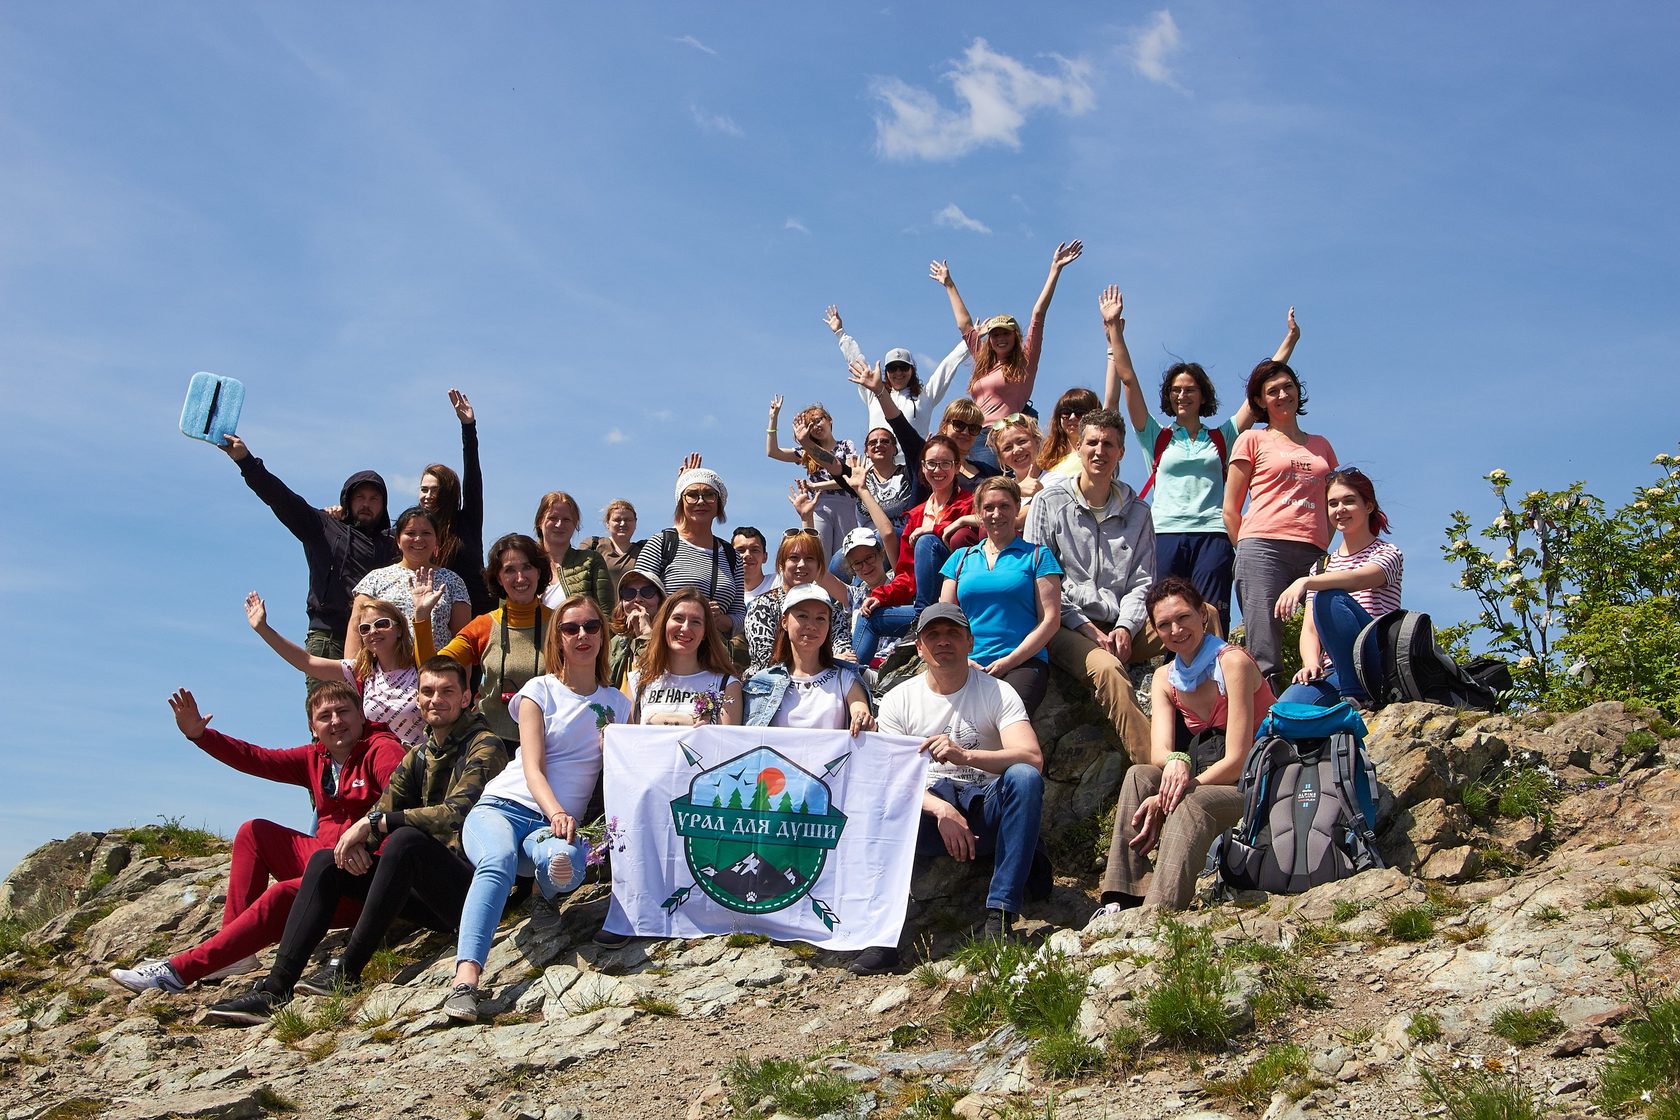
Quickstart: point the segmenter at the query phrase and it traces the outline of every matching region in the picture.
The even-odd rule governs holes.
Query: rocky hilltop
[[[943,859],[917,878],[907,948],[924,963],[903,977],[856,978],[810,946],[772,944],[744,934],[692,942],[637,942],[615,951],[591,944],[607,901],[603,884],[586,886],[556,916],[510,916],[500,930],[484,978],[493,995],[478,1026],[449,1026],[442,1014],[453,943],[414,933],[377,958],[380,981],[355,1000],[301,998],[268,1026],[244,1030],[198,1026],[199,1008],[224,994],[216,985],[134,997],[105,977],[107,968],[189,946],[218,924],[227,859],[164,827],[68,837],[31,853],[0,890],[0,1109],[11,1118],[265,1116],[620,1118],[765,1114],[891,1117],[1405,1117],[1433,1110],[1454,1093],[1524,1100],[1533,1111],[1450,1114],[1588,1116],[1662,1106],[1680,1068],[1680,1045],[1634,1047],[1673,998],[1680,940],[1680,736],[1664,721],[1607,703],[1567,716],[1478,716],[1425,705],[1392,706],[1373,719],[1368,745],[1384,788],[1377,833],[1390,866],[1296,896],[1203,897],[1179,924],[1127,913],[1087,924],[1119,760],[1077,704],[1061,703],[1047,731],[1060,876],[1053,898],[1030,914],[1037,933],[1022,949],[964,947],[982,892],[974,876]]]

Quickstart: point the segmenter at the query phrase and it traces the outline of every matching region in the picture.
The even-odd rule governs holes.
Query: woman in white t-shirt
[[[450,1018],[469,1022],[477,1020],[477,984],[515,874],[534,874],[542,897],[550,901],[576,888],[583,880],[588,851],[576,814],[583,813],[602,770],[602,736],[607,725],[629,719],[629,699],[608,683],[608,635],[602,609],[590,595],[575,595],[561,602],[544,644],[544,674],[525,683],[508,706],[519,725],[520,745],[515,760],[487,785],[462,826],[462,846],[475,871],[460,918],[455,986],[443,1009]]]
[[[704,593],[690,587],[670,595],[661,606],[652,623],[650,638],[628,682],[633,703],[632,722],[650,725],[694,726],[704,724],[740,725],[742,717],[741,685]]]
[[[1275,613],[1279,621],[1291,616],[1304,597],[1307,607],[1299,643],[1303,667],[1293,676],[1293,682],[1278,698],[1284,701],[1334,705],[1339,697],[1368,701],[1353,669],[1353,648],[1361,630],[1377,617],[1400,608],[1403,559],[1400,549],[1378,536],[1388,531],[1388,520],[1378,504],[1370,479],[1355,466],[1331,471],[1327,485],[1327,507],[1330,529],[1341,532],[1341,544],[1316,571],[1293,581],[1276,600]]]
[[[836,620],[837,606],[822,588],[808,583],[788,592],[781,601],[781,619],[768,667],[753,675],[744,685],[748,726],[849,729],[853,735],[875,729],[868,693],[859,670],[834,660],[830,632]]]

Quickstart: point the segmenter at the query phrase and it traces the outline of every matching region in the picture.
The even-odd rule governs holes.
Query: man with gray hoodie
[[[1088,678],[1133,761],[1149,760],[1150,726],[1137,704],[1126,666],[1146,661],[1162,652],[1159,643],[1147,626],[1144,598],[1155,577],[1155,535],[1149,509],[1128,485],[1113,476],[1126,447],[1122,419],[1113,409],[1098,409],[1082,416],[1077,450],[1081,473],[1049,484],[1032,500],[1024,537],[1051,550],[1063,569],[1061,626],[1047,646],[1051,663],[1063,671]]]

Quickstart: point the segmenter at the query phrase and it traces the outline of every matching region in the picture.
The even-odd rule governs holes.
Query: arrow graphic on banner
[[[824,769],[824,777],[831,777],[839,773],[849,759],[851,751],[846,753],[825,764]]]
[[[679,745],[688,764],[692,767],[699,767],[701,764],[701,759],[689,746],[686,741],[679,740]]]

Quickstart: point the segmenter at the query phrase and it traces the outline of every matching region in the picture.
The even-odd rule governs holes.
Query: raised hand
[[[951,282],[951,273],[947,262],[940,260],[930,262],[929,274],[931,279],[943,286],[948,286]]]
[[[852,360],[849,364],[848,380],[875,395],[881,395],[884,384],[879,362],[872,366],[860,360]]]
[[[870,465],[867,460],[861,457],[851,458],[842,456],[839,461],[845,466],[845,478],[854,489],[860,492],[864,489]]]
[[[1296,318],[1296,310],[1294,306],[1290,306],[1287,313],[1286,334],[1292,342],[1298,342],[1301,335],[1301,331]]]
[[[414,610],[414,618],[430,617],[444,593],[442,582],[435,579],[435,571],[427,566],[414,571],[410,579],[410,595]]]
[[[793,423],[793,435],[796,442],[803,442],[806,438],[809,432],[811,425],[810,419],[804,418],[796,418]]]
[[[266,605],[256,591],[250,591],[245,600],[245,610],[249,624],[253,630],[260,631],[266,624]]]
[[[196,700],[188,689],[182,688],[169,697],[168,701],[178,727],[184,736],[192,740],[196,740],[204,733],[214,715],[201,715]]]
[[[1111,284],[1104,289],[1099,298],[1099,308],[1104,324],[1124,327],[1124,307],[1123,296],[1118,286]]]
[[[837,335],[843,332],[843,325],[841,317],[836,305],[829,305],[825,311],[824,319],[830,330]]]
[[[462,425],[471,425],[475,423],[475,413],[466,395],[457,389],[451,388],[449,392],[449,399]]]
[[[690,452],[681,462],[677,472],[678,476],[690,470],[699,468],[702,464],[702,457],[700,453],[696,452]]]
[[[1080,257],[1083,247],[1081,241],[1077,239],[1071,242],[1059,244],[1053,255],[1052,268],[1058,271]]]
[[[811,520],[818,503],[818,495],[812,491],[808,480],[800,479],[789,489],[788,498],[789,502],[799,514],[803,523]]]
[[[250,454],[247,446],[240,436],[233,434],[228,434],[223,437],[221,448],[231,459],[237,462],[248,458]]]

